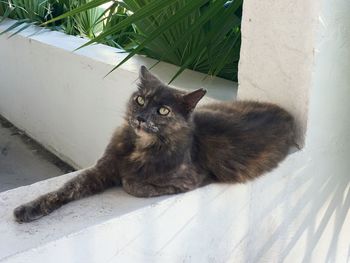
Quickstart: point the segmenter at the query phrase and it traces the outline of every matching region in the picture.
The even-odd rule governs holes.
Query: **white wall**
[[[11,38],[0,36],[0,114],[9,120],[43,145],[77,168],[81,168],[93,165],[103,152],[114,129],[122,123],[126,103],[130,95],[136,88],[139,67],[143,64],[149,66],[155,64],[154,60],[141,57],[135,57],[105,78],[104,77],[114,66],[126,56],[117,49],[102,45],[91,46],[73,53],[72,50],[84,44],[86,40],[61,33],[44,30],[40,34],[32,35],[40,29],[32,27]],[[188,70],[173,83],[176,88],[189,89],[196,89],[202,87],[208,89],[208,97],[227,100],[234,98],[236,93],[236,83],[219,78],[205,78],[204,74]],[[151,70],[165,81],[169,81],[178,67],[164,63],[160,63]],[[8,21],[0,25],[0,32],[11,25],[14,21]]]
[[[297,121],[298,143],[301,148],[304,144],[304,137],[307,125],[309,94],[311,86],[315,44],[316,31],[318,23],[318,11],[319,1],[302,1],[288,0],[276,1],[270,0],[264,1],[248,0],[244,2],[242,28],[242,38],[241,57],[239,65],[239,85],[238,98],[243,99],[252,99],[277,103],[290,111]]]
[[[60,178],[0,194],[4,208],[0,210],[0,244],[17,244],[6,248],[17,254],[4,260],[4,262],[22,262],[30,260],[34,262],[76,262],[82,259],[86,262],[273,262],[310,263],[329,262],[344,263],[350,261],[350,215],[348,211],[350,206],[350,161],[350,122],[348,116],[350,109],[350,49],[350,17],[348,13],[350,2],[346,0],[322,1],[318,16],[320,22],[316,32],[315,57],[311,73],[311,84],[306,139],[304,149],[290,155],[277,169],[253,182],[239,185],[212,185],[186,194],[156,199],[135,199],[118,190],[113,190],[104,194],[70,204],[47,217],[32,224],[18,225],[13,222],[10,212],[14,206],[22,202],[24,198],[34,196],[37,191],[57,187],[67,178]],[[65,223],[73,228],[60,230]],[[33,242],[26,247],[29,239]],[[265,58],[257,56],[256,60]]]
[[[275,171],[272,174],[280,174],[275,178],[271,175],[253,184],[250,199],[250,213],[247,219],[250,226],[248,232],[247,252],[244,262],[349,262],[350,228],[350,216],[348,212],[350,205],[349,177],[350,171],[350,120],[348,116],[350,109],[350,48],[350,18],[348,14],[350,10],[350,2],[346,0],[328,1],[269,1],[259,2],[252,0],[245,0],[245,6],[264,5],[261,11],[276,5],[288,12],[287,17],[291,28],[298,27],[302,31],[298,35],[302,40],[289,42],[287,46],[297,47],[289,50],[270,39],[271,31],[265,28],[266,35],[260,35],[261,40],[244,47],[246,52],[257,55],[250,61],[253,68],[257,65],[261,65],[261,71],[274,75],[260,85],[260,73],[253,73],[245,67],[239,69],[242,77],[248,76],[259,85],[255,88],[265,90],[277,84],[285,86],[279,88],[281,97],[291,101],[285,103],[307,102],[309,110],[304,112],[304,107],[297,109],[303,116],[302,120],[308,122],[304,149],[290,157],[283,165],[287,169]],[[265,37],[272,41],[267,48],[276,49],[275,56],[271,53],[269,58],[264,52],[259,54],[255,53],[261,42],[265,42]],[[285,76],[280,67],[271,71],[270,62],[265,66],[266,60],[281,60],[280,63],[291,69],[286,74],[291,81],[286,81]],[[242,91],[245,98],[253,98],[257,96],[252,90],[245,90],[248,81],[240,79],[239,98]],[[314,35],[313,48],[300,49],[300,41],[310,41]],[[276,25],[279,21],[281,13],[269,14]],[[289,85],[294,82],[305,89],[299,93],[299,87],[295,88]],[[317,28],[312,28],[315,13],[318,20]],[[294,71],[299,71],[303,75],[308,74],[304,80],[298,74],[290,74]],[[268,101],[274,98],[261,96]],[[299,56],[304,56],[304,62],[300,61]],[[292,29],[290,38],[295,37]],[[276,38],[280,39],[279,34],[275,33]],[[306,19],[310,23],[304,25]],[[308,6],[315,8],[311,11]],[[245,10],[245,15],[250,11]],[[305,37],[305,32],[310,35]],[[294,57],[291,61],[288,57]],[[273,87],[271,93],[275,92]]]

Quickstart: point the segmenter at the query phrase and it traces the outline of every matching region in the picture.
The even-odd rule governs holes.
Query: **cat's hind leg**
[[[125,191],[130,194],[137,197],[152,197],[166,195],[176,194],[190,191],[207,184],[209,179],[202,174],[198,174],[192,170],[189,169],[186,171],[179,169],[179,172],[175,173],[170,176],[155,176],[151,179],[145,180],[140,179],[142,178],[122,178],[122,186]]]

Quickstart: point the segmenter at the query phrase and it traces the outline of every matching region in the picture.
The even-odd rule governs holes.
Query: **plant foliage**
[[[0,0],[0,16],[2,16],[2,20],[6,18],[10,18],[18,20],[15,24],[3,32],[4,33],[13,29],[18,28],[14,35],[31,25],[41,25],[49,20],[61,15],[88,3],[90,0]],[[100,19],[103,12],[102,8],[93,8],[79,13],[62,20],[51,23],[47,23],[47,27],[53,29],[62,31],[68,34],[77,35],[85,37],[92,38],[99,32],[103,31],[103,25]]]
[[[239,59],[240,41],[240,13],[241,2],[237,1],[236,3],[225,8],[222,1],[184,0],[175,1],[156,15],[149,15],[143,19],[134,23],[137,34],[134,39],[136,46],[135,50],[128,50],[132,56],[136,51],[159,60],[166,61],[180,66],[180,70],[175,77],[186,68],[190,68],[199,71],[213,75],[218,75],[225,78],[232,79],[236,79],[237,73],[237,64]],[[143,8],[153,1],[151,0],[139,1],[124,1],[126,8],[134,13]]]
[[[15,2],[34,2],[42,9],[35,21],[39,21],[46,26],[59,25],[67,33],[85,36],[91,39],[83,47],[95,43],[103,43],[121,48],[130,53],[127,57],[115,67],[119,66],[136,54],[143,54],[153,58],[181,66],[173,79],[179,75],[182,71],[188,68],[233,80],[237,80],[237,71],[240,47],[240,31],[242,0],[229,1],[217,0],[125,0],[121,1],[97,0],[19,0]],[[8,13],[6,6],[0,5],[0,14]],[[111,3],[104,11],[97,8],[106,3]],[[51,8],[49,13],[47,5]]]

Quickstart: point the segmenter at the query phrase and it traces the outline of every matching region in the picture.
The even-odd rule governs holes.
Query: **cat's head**
[[[172,134],[180,133],[190,127],[190,116],[195,107],[202,97],[205,95],[206,91],[202,89],[197,90],[189,93],[171,88],[163,83],[146,69],[143,65],[140,70],[139,77],[140,81],[138,90],[132,94],[128,105],[127,116],[126,116],[130,126],[134,129],[135,133],[140,136],[144,135],[151,136],[153,135],[159,138],[164,138]]]

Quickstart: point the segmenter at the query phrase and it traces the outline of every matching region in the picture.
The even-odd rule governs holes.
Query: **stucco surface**
[[[303,146],[307,126],[309,97],[314,67],[314,58],[318,20],[319,1],[304,1],[286,0],[278,1],[270,0],[266,1],[246,0],[244,2],[242,28],[242,37],[241,56],[239,64],[239,82],[238,99],[251,99],[276,103],[286,108],[293,114],[297,121],[298,142],[299,146]]]

